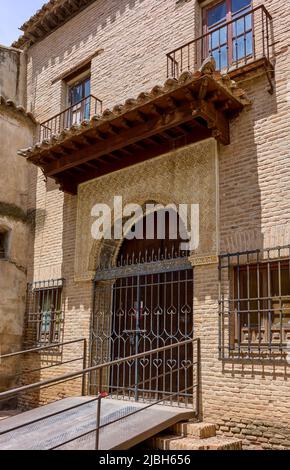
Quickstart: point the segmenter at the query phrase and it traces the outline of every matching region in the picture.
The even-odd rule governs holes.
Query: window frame
[[[202,34],[206,35],[206,39],[204,49],[204,53],[205,59],[208,55],[210,50],[209,45],[209,34],[211,30],[215,30],[217,28],[221,28],[223,24],[226,25],[228,22],[233,21],[227,29],[227,40],[226,44],[227,50],[227,66],[224,68],[229,68],[233,65],[238,63],[243,60],[251,58],[254,54],[254,18],[252,14],[251,20],[252,44],[252,50],[251,54],[246,54],[239,58],[234,59],[233,52],[233,26],[235,19],[239,17],[239,12],[243,12],[247,7],[245,7],[237,12],[233,13],[231,6],[232,0],[215,0],[210,2],[202,8]],[[211,9],[221,3],[226,3],[226,17],[224,23],[219,21],[214,27],[208,27],[208,14]],[[251,10],[253,7],[253,0],[250,0],[249,7]],[[245,34],[247,31],[245,29]],[[236,36],[239,37],[240,35]]]
[[[75,77],[70,79],[71,80],[66,81],[66,89],[67,87],[66,97],[67,109],[68,113],[66,118],[67,120],[67,127],[71,127],[71,125],[75,124],[79,124],[81,121],[90,117],[91,99],[90,100],[91,92],[91,70],[86,68],[86,70],[81,73],[78,73]],[[82,89],[83,98],[77,102],[73,103],[72,96],[72,90],[81,85]],[[85,93],[85,89],[87,81],[89,81],[90,92],[86,97]]]
[[[290,285],[288,294],[283,295],[281,282],[283,269],[284,267],[289,270],[289,263],[284,260],[274,261],[268,266],[266,263],[255,264],[251,264],[248,269],[247,265],[241,265],[239,268],[240,273],[246,273],[246,281],[247,285],[244,285],[242,278],[238,287],[237,268],[233,268],[234,272],[233,275],[234,279],[231,291],[235,291],[233,296],[235,301],[234,308],[235,314],[240,318],[235,321],[235,342],[238,334],[240,336],[242,331],[247,336],[251,333],[254,335],[260,332],[261,337],[261,329],[265,330],[265,335],[269,337],[273,335],[273,333],[277,333],[277,318],[279,314],[279,334],[282,334],[282,330],[286,329],[290,330],[290,311],[289,307],[284,305],[284,302],[290,304]],[[259,273],[255,280],[259,277],[259,286],[257,281],[256,289],[257,296],[248,296],[248,291],[250,288],[250,280],[248,276],[252,271],[255,274]],[[273,291],[273,273],[277,274],[280,293],[275,295]],[[244,324],[243,317],[248,314],[247,325]],[[283,320],[288,317],[288,328]],[[257,314],[257,322],[251,320]],[[255,302],[257,304],[256,308],[252,307]],[[278,309],[273,306],[279,303]],[[237,297],[237,289],[241,295]],[[246,341],[241,340],[241,344],[246,343]]]
[[[32,341],[33,346],[55,345],[61,343],[63,335],[64,313],[63,295],[64,279],[56,279],[58,280],[42,281],[28,284],[27,289],[26,326],[26,338],[29,343]]]
[[[224,253],[219,256],[219,354],[220,359],[238,359],[245,360],[278,358],[285,360],[288,353],[288,345],[290,341],[290,245],[273,248],[232,253]]]

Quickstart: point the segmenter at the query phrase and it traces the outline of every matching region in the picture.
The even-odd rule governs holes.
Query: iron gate
[[[158,262],[141,263],[98,270],[94,283],[94,301],[91,336],[91,365],[97,365],[175,344],[193,338],[193,270],[188,260],[180,258]],[[105,379],[110,394],[126,399],[141,400],[157,400],[162,396],[166,396],[178,404],[192,404],[194,371],[193,342],[182,346],[155,353],[150,359],[129,360],[110,368]],[[91,374],[89,382],[90,393],[95,394],[98,387],[97,376]]]

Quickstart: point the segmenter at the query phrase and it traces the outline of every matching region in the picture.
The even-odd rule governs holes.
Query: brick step
[[[216,425],[214,424],[198,422],[190,421],[182,422],[176,424],[168,429],[170,433],[185,437],[189,436],[198,439],[203,439],[217,436],[216,435]]]
[[[196,438],[192,437],[187,437],[172,435],[159,435],[154,437],[150,439],[146,442],[146,447],[151,449],[158,450],[242,450],[242,441],[237,439],[217,437],[209,437],[201,439]]]

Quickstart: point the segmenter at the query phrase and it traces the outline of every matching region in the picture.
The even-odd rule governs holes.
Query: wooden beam
[[[196,118],[200,117],[204,119],[207,123],[209,129],[212,129],[214,137],[218,139],[222,144],[227,145],[230,143],[229,122],[228,120],[222,112],[216,109],[213,103],[203,100],[201,100],[196,108],[193,108],[192,115]]]
[[[188,105],[174,111],[176,112],[170,114],[153,118],[150,122],[138,124],[132,129],[126,130],[119,135],[112,137],[105,142],[101,142],[87,149],[80,150],[76,153],[63,157],[54,163],[48,165],[45,171],[48,176],[51,176],[74,166],[78,163],[83,163],[99,157],[105,154],[122,148],[126,143],[126,146],[138,142],[138,141],[162,132],[181,123],[193,120],[192,111]]]
[[[149,159],[169,152],[175,149],[207,138],[211,136],[211,131],[204,127],[197,124],[198,130],[192,130],[192,132],[186,135],[186,143],[180,140],[180,142],[176,141],[174,144],[168,140],[160,145],[157,144],[149,149],[137,152],[136,154],[129,157],[125,157],[114,162],[106,162],[106,165],[103,165],[96,169],[88,172],[87,175],[81,176],[77,183],[81,183],[118,170],[132,165],[138,163],[140,163]],[[60,177],[66,181],[65,171]],[[69,183],[69,174],[68,176],[68,185]],[[64,183],[65,188],[66,183]]]

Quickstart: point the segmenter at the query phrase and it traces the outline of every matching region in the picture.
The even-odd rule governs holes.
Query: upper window
[[[88,75],[68,83],[68,101],[69,109],[67,115],[67,128],[74,124],[80,124],[83,120],[90,119],[91,109],[91,79]]]
[[[216,62],[217,68],[221,70],[236,64],[242,59],[253,56],[253,18],[250,12],[251,8],[251,0],[226,0],[209,6],[204,9],[204,32],[209,33],[207,37],[205,56],[212,55]]]

